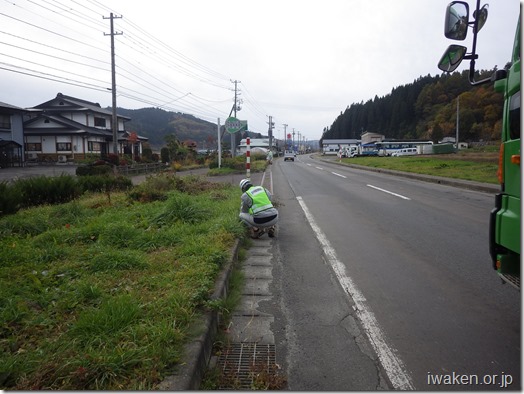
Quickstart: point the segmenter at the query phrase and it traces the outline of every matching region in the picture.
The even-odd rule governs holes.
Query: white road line
[[[320,170],[324,170],[322,169],[324,168],[320,167],[316,166],[318,167],[314,167]]]
[[[374,186],[373,185],[367,184],[368,187],[384,192],[400,198],[407,200],[411,200],[411,199],[407,197],[390,191]]]
[[[364,296],[356,286],[347,273],[344,264],[339,260],[335,251],[325,235],[316,223],[309,210],[300,196],[296,197],[305,214],[322,247],[327,261],[334,271],[337,278],[342,287],[349,297],[354,303],[354,308],[362,323],[364,329],[382,365],[395,389],[400,390],[415,390],[409,374],[406,370],[402,362],[396,355],[386,342],[385,336],[367,302]]]
[[[343,178],[348,178],[345,176],[334,172],[330,172],[335,175]]]

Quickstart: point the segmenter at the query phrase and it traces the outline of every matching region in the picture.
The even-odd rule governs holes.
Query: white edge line
[[[274,193],[273,188],[273,182],[272,171],[270,168],[270,192],[273,194]]]
[[[406,200],[411,200],[411,199],[405,196],[389,191],[385,189],[380,188],[369,184],[366,185],[366,186],[389,194]]]
[[[346,272],[345,266],[338,258],[334,249],[330,244],[327,238],[318,226],[310,212],[300,196],[296,196],[297,199],[304,212],[309,223],[322,247],[328,262],[334,271],[340,284],[349,297],[354,302],[356,313],[357,313],[369,340],[374,349],[377,354],[382,365],[395,389],[404,390],[415,390],[409,374],[405,369],[402,362],[395,354],[386,342],[385,337],[373,313],[367,304],[365,297],[356,286],[353,281]]]

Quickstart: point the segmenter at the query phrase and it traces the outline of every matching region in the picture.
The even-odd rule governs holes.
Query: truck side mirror
[[[452,1],[448,6],[446,11],[444,33],[445,37],[449,39],[458,40],[462,40],[466,39],[469,20],[469,7],[468,3],[461,1]]]
[[[484,25],[487,19],[488,15],[488,10],[489,6],[490,5],[486,4],[478,11],[480,12],[474,11],[473,16],[477,22],[477,33],[479,32]]]
[[[452,72],[459,66],[461,62],[464,58],[466,54],[467,48],[463,46],[457,45],[450,45],[442,57],[438,64],[439,69],[445,72]]]

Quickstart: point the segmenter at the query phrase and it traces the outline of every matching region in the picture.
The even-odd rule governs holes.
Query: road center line
[[[315,168],[320,169],[318,170],[323,170],[323,168],[321,167],[316,166]]]
[[[343,178],[348,178],[345,176],[334,172],[330,172],[335,175]]]
[[[368,187],[381,191],[406,200],[411,200],[411,199],[405,196],[389,191],[369,184],[367,184]]]
[[[415,389],[408,373],[400,360],[386,342],[385,336],[367,302],[364,296],[356,286],[351,278],[347,273],[344,265],[338,258],[336,252],[325,235],[316,223],[308,208],[301,197],[297,195],[297,199],[308,221],[323,249],[323,251],[328,263],[332,268],[340,284],[354,304],[354,308],[362,324],[368,338],[378,356],[381,363],[395,389],[402,390],[413,390]]]

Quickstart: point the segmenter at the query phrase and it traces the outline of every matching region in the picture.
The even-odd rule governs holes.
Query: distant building
[[[263,138],[259,139],[255,138],[250,138],[250,150],[253,152],[267,153],[269,149],[269,138]],[[247,150],[247,139],[242,139],[238,147],[239,154],[245,154]]]
[[[23,132],[23,125],[24,115],[27,111],[23,109],[6,103],[0,102],[0,168],[19,166],[23,166],[23,141],[24,137]]]
[[[380,142],[384,140],[385,136],[378,133],[366,132],[361,135],[361,142],[363,145],[371,143]]]
[[[27,110],[29,117],[24,123],[24,142],[26,158],[29,161],[67,162],[76,158],[84,158],[88,155],[97,155],[104,156],[113,151],[112,111],[101,108],[100,104],[87,101],[58,93],[55,98]],[[119,154],[129,154],[134,157],[142,155],[143,145],[147,138],[125,131],[125,124],[130,118],[118,115],[117,150]]]

